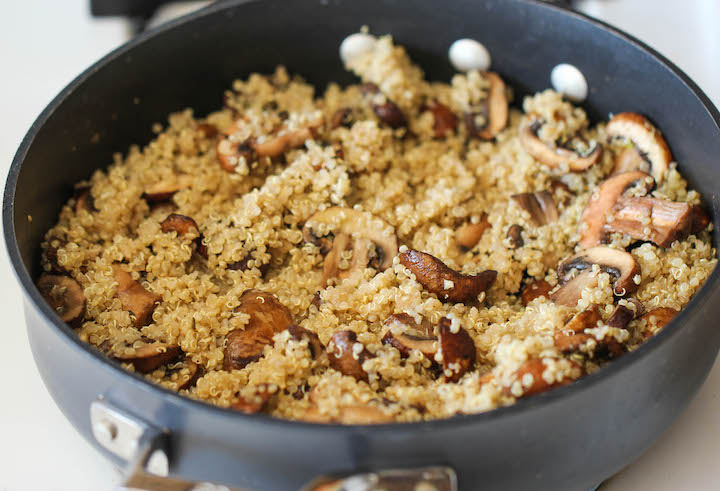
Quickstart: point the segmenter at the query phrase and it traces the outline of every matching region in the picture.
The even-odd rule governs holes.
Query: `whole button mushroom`
[[[474,275],[467,275],[454,271],[437,258],[429,254],[414,250],[408,250],[399,254],[400,263],[414,274],[418,282],[429,292],[437,295],[439,299],[454,302],[467,302],[477,300],[478,295],[488,289],[496,279],[497,271],[487,270]]]
[[[555,65],[551,72],[551,83],[556,92],[562,94],[570,100],[574,102],[582,102],[587,98],[588,92],[588,84],[582,72],[576,66],[566,63]]]
[[[241,369],[250,363],[256,361],[262,357],[265,346],[271,344],[273,336],[291,326],[292,318],[290,311],[272,294],[254,289],[245,291],[241,296],[239,305],[235,308],[235,312],[241,312],[250,316],[248,322],[243,329],[236,330],[228,334],[225,349],[224,370]]]
[[[339,49],[340,58],[346,67],[351,61],[351,60],[370,52],[373,50],[376,42],[376,38],[369,34],[360,32],[349,35],[341,42]]]

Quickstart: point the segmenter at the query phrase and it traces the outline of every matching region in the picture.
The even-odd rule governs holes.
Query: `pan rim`
[[[129,372],[90,345],[81,341],[72,329],[64,323],[42,298],[23,262],[16,236],[14,218],[15,213],[14,200],[19,175],[26,155],[40,130],[65,99],[97,71],[146,41],[177,27],[223,10],[256,0],[232,0],[216,3],[142,33],[104,56],[87,68],[58,93],[31,125],[14,156],[7,178],[3,199],[3,219],[5,244],[14,273],[25,295],[24,302],[29,302],[42,313],[43,317],[63,333],[66,342],[88,359],[98,362],[115,376],[122,377],[184,411],[203,410],[216,417],[231,419],[231,423],[249,423],[302,431],[306,430],[377,434],[391,429],[398,433],[448,429],[470,424],[487,424],[555,403],[572,395],[589,390],[603,381],[618,375],[631,365],[648,356],[671,338],[680,334],[685,320],[693,313],[702,309],[720,287],[720,268],[716,267],[697,293],[669,325],[651,339],[632,352],[571,384],[518,401],[513,404],[480,413],[454,416],[449,418],[409,423],[390,423],[371,425],[347,425],[328,423],[312,423],[282,419],[262,414],[249,415],[189,398],[155,384],[134,372]],[[540,0],[513,0],[558,12],[605,31],[638,49],[672,72],[701,103],[720,132],[720,113],[707,96],[688,75],[665,57],[640,40],[609,24],[563,6],[547,3]]]

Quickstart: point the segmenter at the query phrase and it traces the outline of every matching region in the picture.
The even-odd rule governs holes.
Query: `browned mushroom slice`
[[[487,229],[491,227],[486,213],[483,213],[478,223],[468,222],[462,225],[456,230],[455,239],[460,247],[466,250],[472,249],[480,240]]]
[[[418,282],[431,293],[435,294],[442,300],[448,300],[454,302],[464,302],[477,300],[478,295],[488,289],[497,278],[497,271],[487,270],[474,275],[465,275],[449,268],[440,260],[429,254],[414,250],[408,250],[399,255],[400,263],[414,274]]]
[[[261,386],[253,396],[249,398],[238,397],[236,401],[230,405],[230,408],[236,411],[242,412],[246,414],[255,414],[264,410],[273,394],[266,387]]]
[[[545,359],[529,359],[512,375],[511,384],[504,389],[505,394],[509,396],[521,397],[525,397],[541,393],[550,389],[566,385],[583,375],[583,369],[576,363],[569,360],[553,360],[546,364]],[[547,377],[553,382],[548,382],[545,375],[547,370],[553,361],[555,365],[559,364],[563,365],[556,372]]]
[[[650,241],[661,247],[669,247],[673,242],[685,239],[690,234],[693,222],[693,215],[690,206],[686,203],[674,202],[660,199],[644,197],[631,197],[621,196],[615,204],[609,215],[609,220],[604,225],[603,230],[608,233],[617,232],[627,235],[636,240]]]
[[[550,298],[550,292],[553,288],[547,281],[540,279],[542,280],[536,280],[528,283],[522,291],[521,296],[521,301],[524,306],[526,306],[535,299],[543,297],[546,298]]]
[[[506,127],[508,119],[508,103],[505,84],[501,77],[492,72],[486,72],[485,76],[489,82],[488,95],[480,107],[474,107],[464,115],[465,123],[467,127],[469,137],[487,140],[494,138],[498,133]]]
[[[646,340],[656,334],[668,324],[679,312],[677,310],[670,308],[662,307],[651,310],[639,318],[641,321],[645,321],[645,325],[641,333],[642,338]]]
[[[133,279],[130,273],[126,271],[118,264],[112,265],[114,279],[117,283],[117,295],[121,302],[124,309],[133,313],[135,317],[134,322],[134,326],[138,328],[148,325],[152,322],[152,315],[157,305],[161,300],[160,296],[146,290],[141,283]]]
[[[184,390],[194,386],[196,382],[202,373],[201,367],[197,364],[187,359],[180,365],[182,366],[175,367],[170,371],[166,375],[174,385],[175,390]]]
[[[362,364],[368,359],[374,356],[366,350],[365,346],[358,342],[356,333],[348,330],[337,331],[332,337],[329,353],[330,366],[345,375],[351,376],[359,380],[368,381],[368,375],[362,368]]]
[[[630,188],[636,185],[640,185],[643,192],[649,191],[653,182],[648,174],[638,171],[632,171],[614,176],[604,181],[592,195],[582,215],[580,225],[580,246],[587,248],[592,247],[601,243],[606,233],[605,225],[607,216],[623,193]]]
[[[616,328],[623,329],[627,328],[628,324],[634,319],[636,315],[634,311],[628,307],[624,305],[617,305],[615,309],[606,323],[610,327]]]
[[[398,252],[397,239],[393,228],[383,220],[369,213],[348,208],[336,207],[331,207],[316,213],[308,220],[303,229],[304,240],[319,246],[322,252],[328,251],[323,269],[323,281],[325,285],[330,278],[348,276],[350,272],[370,266],[379,271],[383,271],[391,266],[393,258]],[[354,254],[348,271],[341,272],[339,265],[342,253],[351,248]],[[327,234],[334,234],[334,240],[330,240]],[[324,230],[321,235],[316,234],[319,229]]]
[[[37,286],[41,294],[61,319],[63,321],[75,327],[82,321],[85,311],[85,305],[86,301],[83,289],[77,281],[68,276],[46,274],[41,276],[37,282]]]
[[[696,235],[707,227],[710,223],[710,218],[706,211],[699,205],[695,205],[691,207],[692,220],[691,223],[691,227],[690,234]]]
[[[460,326],[456,326],[456,332],[453,332],[452,321],[444,316],[440,321],[438,328],[438,336],[442,358],[443,370],[447,381],[454,382],[458,382],[462,376],[473,368],[476,357],[476,350],[475,345],[472,339],[465,329]]]
[[[434,117],[433,129],[435,138],[443,138],[452,134],[455,132],[458,122],[458,117],[452,112],[450,108],[439,102],[435,101],[427,107]]]
[[[616,358],[624,353],[624,349],[621,343],[620,343],[611,336],[599,341],[591,335],[584,333],[585,329],[596,328],[602,320],[598,307],[593,304],[590,308],[577,314],[559,331],[555,333],[554,340],[555,347],[562,353],[567,355],[577,353],[585,353],[597,358],[606,360]]]
[[[390,127],[395,129],[407,126],[407,121],[403,112],[398,106],[381,92],[378,86],[372,83],[366,83],[361,86],[361,90],[378,118]]]
[[[300,341],[307,338],[308,348],[313,359],[317,358],[323,353],[325,353],[325,348],[317,335],[313,332],[296,325],[292,325],[287,328],[290,333],[293,340]]]
[[[649,164],[650,172],[657,183],[661,184],[672,160],[672,156],[669,147],[659,130],[640,114],[627,112],[615,115],[609,122],[606,128],[607,134],[611,137],[628,139],[634,145],[636,153]],[[635,159],[634,164],[640,163]],[[627,161],[624,165],[628,165]]]
[[[163,365],[165,365],[175,360],[182,355],[182,351],[179,346],[159,342],[147,344],[135,349],[133,354],[129,354],[115,355],[114,358],[119,361],[132,364],[137,372],[144,373],[149,373]]]
[[[625,148],[616,157],[612,175],[618,175],[627,172],[636,171],[649,172],[649,165],[635,148]]]
[[[559,217],[558,211],[551,192],[546,190],[538,192],[514,194],[511,197],[519,206],[530,214],[530,220],[533,225],[537,227],[556,222]]]
[[[434,356],[438,349],[438,338],[433,334],[434,329],[432,325],[427,319],[423,319],[420,324],[416,323],[412,316],[405,313],[391,315],[384,323],[390,328],[382,339],[382,343],[392,346],[400,351],[402,357],[407,357],[413,349],[420,351],[426,357],[434,362]],[[397,332],[393,332],[393,328],[399,328]]]
[[[173,176],[148,187],[143,194],[142,198],[149,202],[155,203],[169,200],[178,191],[189,188],[192,184],[194,179],[191,175],[182,174],[184,175]]]
[[[522,237],[523,227],[516,224],[512,224],[508,229],[506,236],[507,239],[511,248],[516,249],[521,247],[524,245],[524,241]]]
[[[291,130],[283,126],[276,135],[264,138],[261,142],[259,138],[250,141],[250,146],[258,156],[274,158],[279,156],[288,150],[302,146],[308,140],[314,139],[318,128],[322,126],[324,120],[318,119],[298,128]]]
[[[593,264],[597,264],[603,271],[610,274],[615,280],[613,292],[616,296],[623,297],[634,293],[640,284],[636,282],[636,277],[641,275],[640,266],[630,253],[603,246],[598,246],[582,252],[571,257],[559,265],[557,272],[561,287],[550,295],[552,301],[559,304],[574,307],[580,298],[583,289],[596,279],[590,277],[590,271]],[[571,279],[570,275],[573,269],[581,273]]]
[[[183,215],[172,213],[164,220],[159,224],[163,233],[168,233],[172,231],[176,232],[178,236],[182,236],[188,233],[194,228],[197,234],[199,230],[197,223],[191,218]]]
[[[228,334],[225,349],[224,370],[241,369],[248,364],[258,360],[263,355],[264,347],[272,343],[273,335],[288,328],[292,323],[292,317],[290,312],[274,295],[258,290],[253,289],[245,291],[241,296],[239,304],[234,311],[249,315],[249,321],[242,330],[236,330]]]
[[[574,172],[580,172],[586,170],[598,161],[602,153],[602,147],[596,144],[592,147],[584,154],[580,154],[574,151],[558,146],[553,143],[547,143],[541,140],[537,134],[539,130],[544,123],[543,119],[530,118],[528,122],[520,126],[519,133],[519,139],[522,145],[528,153],[540,162],[552,168],[567,165],[570,170]]]

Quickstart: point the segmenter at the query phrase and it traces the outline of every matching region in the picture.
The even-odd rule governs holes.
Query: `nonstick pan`
[[[532,0],[363,0],[225,1],[134,39],[89,68],[57,96],[31,127],[12,164],[3,201],[5,238],[12,263],[22,287],[29,339],[38,368],[55,401],[79,432],[116,463],[127,466],[132,483],[159,489],[190,489],[185,480],[206,481],[253,489],[298,489],[322,476],[386,470],[409,470],[406,479],[418,478],[417,468],[434,467],[433,475],[451,490],[455,475],[460,489],[525,489],[584,490],[593,487],[638,457],[680,413],[701,385],[715,359],[720,341],[720,296],[718,271],[666,329],[635,351],[571,385],[519,401],[516,405],[481,414],[421,423],[368,426],[316,425],[278,420],[262,415],[245,415],[183,398],[126,371],[81,341],[45,303],[33,283],[39,273],[40,242],[77,182],[111,162],[113,153],[152,139],[152,124],[187,106],[202,114],[222,106],[222,92],[236,79],[283,64],[321,88],[329,81],[353,82],[337,57],[340,40],[367,24],[374,33],[391,33],[433,80],[449,80],[453,71],[447,59],[447,48],[458,38],[474,38],[485,44],[492,55],[493,67],[516,90],[516,98],[548,87],[550,70],[561,62],[577,66],[587,78],[591,90],[584,106],[592,118],[606,120],[609,113],[633,111],[647,115],[663,131],[690,184],[701,192],[716,224],[720,222],[719,171],[720,133],[718,112],[693,82],[666,59],[636,40],[604,24],[559,7]]]

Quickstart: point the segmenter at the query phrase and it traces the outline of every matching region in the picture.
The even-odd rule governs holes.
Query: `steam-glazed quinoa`
[[[694,295],[717,264],[699,194],[687,188],[660,133],[639,114],[624,113],[591,128],[584,112],[549,90],[523,100],[524,113],[507,107],[510,91],[497,74],[476,72],[455,75],[450,84],[427,82],[403,50],[386,37],[349,63],[363,84],[342,88],[333,84],[317,99],[311,86],[279,69],[273,74],[235,82],[223,109],[199,120],[188,110],[170,116],[169,123],[145,149],[136,147],[78,188],[42,244],[45,273],[37,284],[64,320],[77,328],[78,337],[153,381],[195,399],[243,411],[316,422],[369,423],[424,420],[489,410],[574,380],[633,349],[664,326]]]

